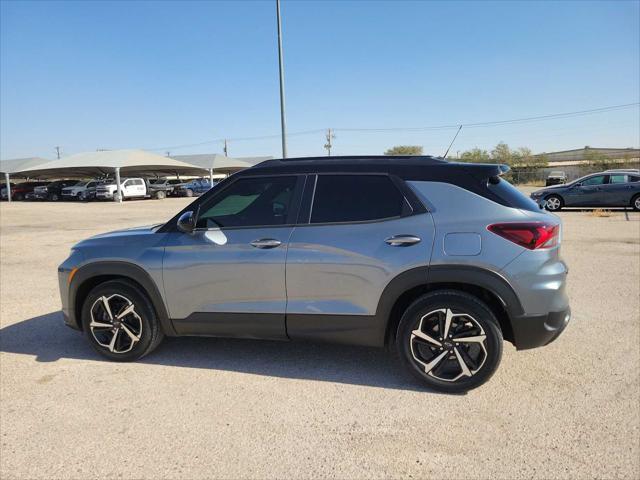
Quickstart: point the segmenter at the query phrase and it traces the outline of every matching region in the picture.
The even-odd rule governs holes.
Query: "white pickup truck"
[[[123,178],[121,181],[121,187],[123,199],[138,198],[144,198],[148,196],[147,184],[143,178]],[[114,181],[96,186],[96,200],[114,200],[117,196],[117,185],[115,181]]]

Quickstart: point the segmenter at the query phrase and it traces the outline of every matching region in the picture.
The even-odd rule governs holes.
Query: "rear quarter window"
[[[507,181],[501,178],[499,178],[497,183],[488,182],[488,189],[498,197],[505,202],[506,205],[515,208],[536,212],[540,212],[541,210],[538,204],[525,195],[519,190]]]

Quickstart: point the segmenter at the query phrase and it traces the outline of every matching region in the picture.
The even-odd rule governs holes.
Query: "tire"
[[[49,200],[52,201],[56,202],[60,200],[60,199],[58,195],[59,194],[53,193],[49,195]]]
[[[186,189],[185,194],[186,197],[193,197],[194,195],[194,194],[193,190],[189,189]]]
[[[166,196],[166,193],[163,191],[157,191],[155,195],[155,198],[159,200],[163,200]]]
[[[89,341],[96,351],[110,360],[119,361],[133,361],[139,359],[153,351],[163,339],[164,335],[152,304],[147,295],[138,287],[131,282],[123,279],[108,281],[97,286],[90,292],[83,303],[82,312],[82,320],[83,330]],[[133,306],[133,310],[122,317],[122,323],[118,320],[116,311],[122,312]],[[99,326],[92,322],[92,313],[94,321],[101,325],[115,325],[118,330],[114,333],[113,328]],[[111,314],[106,310],[103,298],[107,300]],[[115,335],[115,343],[112,342]]]
[[[640,211],[640,194],[637,194],[632,198],[631,203],[631,207],[636,211]]]
[[[456,290],[443,290],[425,294],[412,303],[404,313],[399,323],[395,343],[396,351],[402,363],[409,372],[431,389],[447,393],[463,393],[484,384],[495,372],[500,362],[503,348],[503,337],[497,319],[491,310],[475,296]],[[448,316],[450,321],[449,333],[453,338],[449,339],[440,333],[446,331],[446,324]],[[460,339],[473,337],[476,341],[470,342],[456,341],[456,337]]]
[[[548,196],[545,198],[546,202],[545,207],[548,211],[556,212],[561,210],[564,206],[564,202],[562,198],[558,195],[553,194]]]
[[[16,194],[15,194],[12,199],[16,201],[20,201],[24,200],[24,195],[20,193]]]

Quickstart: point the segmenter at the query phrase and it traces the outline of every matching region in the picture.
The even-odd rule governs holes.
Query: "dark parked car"
[[[186,183],[182,180],[178,179],[171,179],[162,178],[158,179],[153,179],[149,180],[149,184],[153,187],[165,187],[167,196],[179,195],[176,193],[176,189],[180,189]]]
[[[15,185],[11,186],[11,200],[24,200],[29,193],[33,192],[35,187],[47,185],[50,182],[35,181],[37,182],[29,182],[19,183]],[[7,195],[5,190],[2,197],[4,199],[6,199]]]
[[[563,171],[552,171],[549,175],[546,180],[546,186],[548,186],[567,183],[567,176],[565,172]]]
[[[640,211],[640,175],[633,173],[623,171],[619,172],[604,172],[591,174],[564,185],[559,185],[545,188],[536,191],[531,194],[532,199],[539,202],[542,200],[546,201],[545,208],[551,211],[557,211],[564,207],[630,207]]]
[[[45,200],[58,201],[62,199],[62,191],[64,188],[76,185],[80,181],[76,180],[58,180],[45,185],[35,187],[33,191],[26,195],[26,199],[33,200]]]
[[[199,196],[205,193],[214,186],[218,182],[210,183],[209,179],[203,178],[199,178],[191,181],[185,184],[180,186],[174,190],[178,195],[188,197]]]

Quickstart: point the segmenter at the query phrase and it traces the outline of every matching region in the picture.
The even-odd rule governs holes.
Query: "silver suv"
[[[461,392],[479,386],[490,378],[500,362],[504,338],[521,350],[546,345],[560,334],[571,317],[565,289],[566,267],[560,257],[561,223],[558,217],[543,210],[500,177],[509,168],[499,165],[450,163],[433,157],[327,157],[267,161],[227,178],[164,224],[109,233],[79,242],[58,270],[65,323],[84,332],[96,351],[113,360],[131,361],[150,353],[165,336],[214,336],[288,340],[312,340],[391,348],[409,371],[432,388],[448,392]]]

